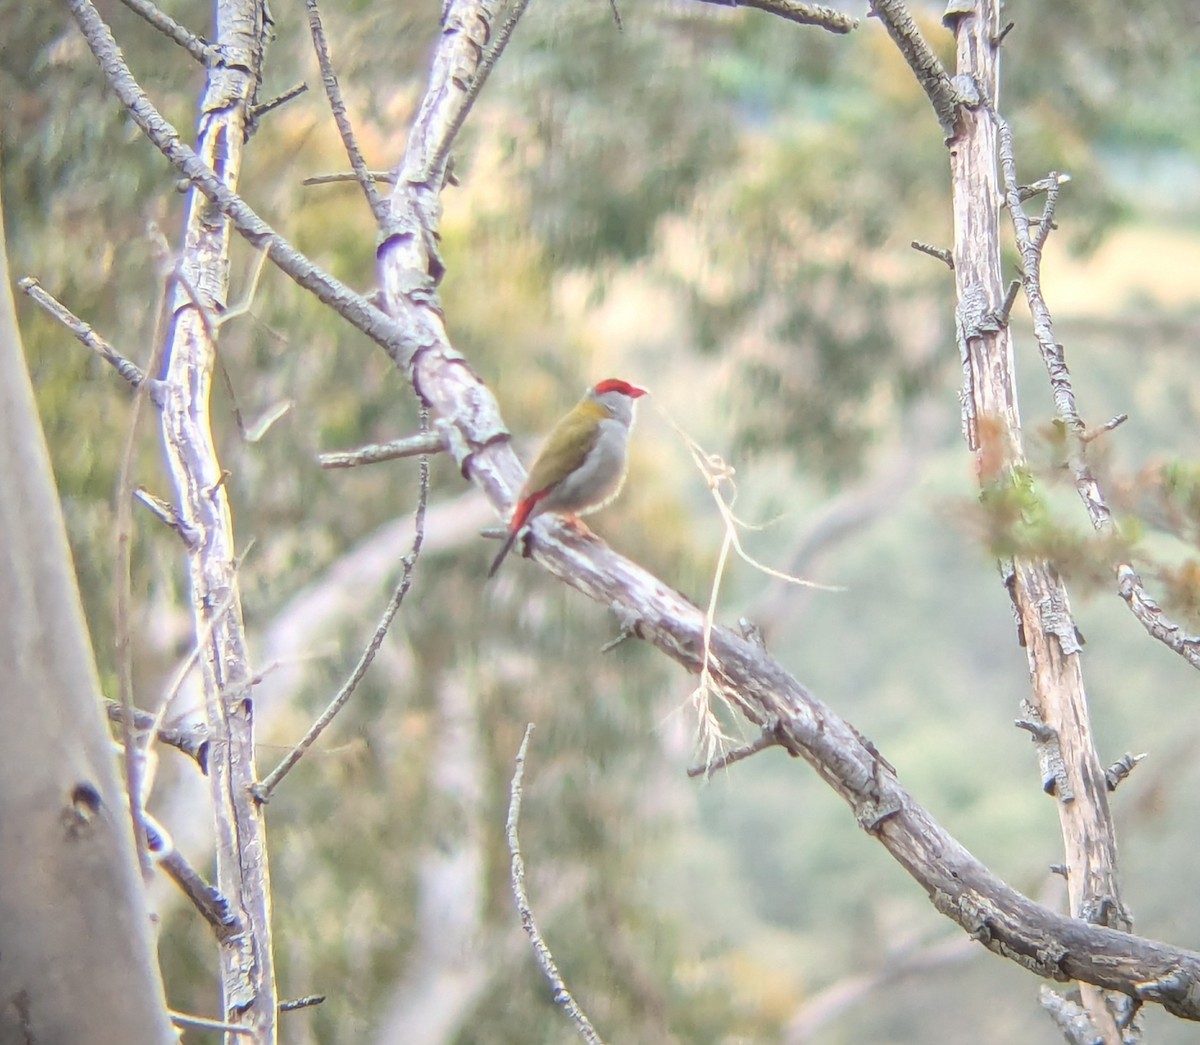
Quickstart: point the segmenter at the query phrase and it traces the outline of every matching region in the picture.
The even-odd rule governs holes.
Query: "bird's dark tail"
[[[511,549],[519,531],[519,527],[513,527],[508,533],[497,555],[490,566],[488,573],[488,578],[493,577]]]

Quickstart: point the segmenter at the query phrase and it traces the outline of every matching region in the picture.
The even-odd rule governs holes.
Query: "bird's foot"
[[[595,536],[588,526],[584,523],[580,516],[574,513],[568,513],[563,515],[563,521],[566,526],[582,537],[587,538],[594,538]]]

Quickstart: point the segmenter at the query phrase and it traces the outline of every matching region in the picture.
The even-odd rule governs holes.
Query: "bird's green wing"
[[[584,402],[561,419],[549,435],[530,469],[524,492],[526,496],[547,491],[580,467],[600,436],[599,421],[609,415],[599,404]]]

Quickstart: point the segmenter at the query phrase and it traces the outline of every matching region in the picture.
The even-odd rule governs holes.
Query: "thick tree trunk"
[[[0,1042],[76,1045],[174,1042],[154,952],[143,883],[138,873],[127,802],[116,772],[113,748],[98,699],[99,687],[52,473],[17,330],[3,238],[0,230],[0,511],[0,722]]]

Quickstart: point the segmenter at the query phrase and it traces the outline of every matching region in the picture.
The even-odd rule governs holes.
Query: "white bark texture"
[[[99,685],[52,472],[17,330],[3,238],[0,226],[0,507],[0,774],[0,1041],[48,1045],[119,1045],[176,1041],[167,1014],[142,881],[138,871],[126,798],[118,779],[113,746],[99,701]]]

